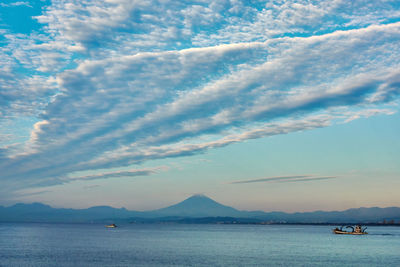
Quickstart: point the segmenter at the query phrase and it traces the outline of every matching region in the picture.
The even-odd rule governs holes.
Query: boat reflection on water
[[[334,230],[333,228],[333,233],[338,234],[342,234],[359,235],[363,235],[368,234],[368,233],[364,231],[368,228],[367,227],[363,228],[362,227],[361,225],[352,226],[348,225],[350,226],[346,226],[345,229],[351,229],[351,231],[349,231],[343,230],[343,226],[339,228],[337,226]]]

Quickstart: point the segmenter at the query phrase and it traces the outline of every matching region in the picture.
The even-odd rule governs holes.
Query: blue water
[[[330,226],[247,225],[131,225],[127,224],[111,230],[97,224],[10,224],[0,223],[0,266],[145,266],[400,266],[400,227],[368,227],[369,236],[357,236],[333,235]]]

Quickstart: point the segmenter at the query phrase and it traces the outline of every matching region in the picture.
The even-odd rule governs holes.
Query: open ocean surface
[[[200,225],[126,224],[114,229],[108,229],[98,224],[74,224],[0,223],[0,266],[164,266],[400,266],[400,227],[368,227],[369,236],[334,235],[331,231],[332,226],[266,225]]]

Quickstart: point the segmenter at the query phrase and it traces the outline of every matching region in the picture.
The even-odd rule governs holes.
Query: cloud
[[[22,191],[18,191],[15,195],[15,196],[20,197],[26,197],[39,195],[47,193],[54,192],[50,190],[46,190],[34,191],[32,193],[32,190],[20,190]]]
[[[85,61],[75,70],[65,72],[59,79],[64,93],[48,106],[43,118],[47,122],[33,132],[32,146],[37,153],[20,158],[22,166],[37,161],[34,168],[28,167],[26,173],[50,175],[60,175],[67,170],[82,170],[86,162],[104,153],[129,145],[135,150],[176,142],[205,134],[216,133],[233,126],[243,126],[245,122],[267,121],[281,117],[316,111],[336,106],[345,106],[366,103],[369,96],[380,88],[386,88],[386,79],[393,76],[395,72],[391,67],[379,70],[384,72],[378,76],[369,72],[343,76],[328,83],[324,82],[327,74],[338,75],[336,69],[339,65],[344,74],[349,60],[354,56],[360,62],[371,59],[364,54],[352,55],[354,44],[376,35],[375,41],[370,43],[364,48],[365,52],[387,44],[382,38],[394,38],[391,29],[399,30],[396,24],[355,30],[351,33],[341,32],[318,37],[286,39],[281,42],[291,45],[285,57],[273,58],[263,63],[228,72],[220,70],[222,63],[234,66],[245,59],[249,61],[268,50],[269,43],[242,44],[200,49],[151,53],[101,60]],[[64,159],[50,171],[42,162],[48,162],[49,157],[58,157]],[[329,49],[332,55],[326,57],[327,47],[340,43],[340,52]],[[205,77],[205,81],[191,82],[193,75]],[[218,79],[211,77],[207,79],[207,75],[214,75],[220,71]],[[307,81],[312,74],[314,78],[311,84]],[[206,59],[208,64],[204,66],[200,63]]]
[[[168,168],[164,167],[157,167],[159,168],[143,169],[137,169],[126,171],[118,171],[108,172],[98,173],[90,175],[80,176],[75,176],[69,177],[64,180],[65,182],[80,181],[84,181],[102,179],[111,178],[128,177],[143,176],[147,176],[155,173],[159,171],[160,170],[165,170]]]
[[[339,178],[335,176],[322,176],[322,177],[311,175],[297,175],[295,176],[282,176],[263,178],[259,179],[247,180],[238,181],[230,182],[230,184],[242,184],[266,182],[267,183],[277,183],[298,182],[303,182],[316,181],[334,179]]]
[[[375,7],[358,0],[351,4],[344,1],[322,1],[315,3],[288,1],[253,4],[248,1],[199,2],[195,4],[172,1],[136,1],[120,0],[98,1],[60,1],[56,0],[36,19],[44,25],[41,31],[25,35],[6,33],[6,45],[0,48],[0,59],[3,71],[0,75],[0,113],[9,120],[22,116],[33,116],[37,119],[31,128],[30,138],[20,150],[4,148],[4,159],[0,163],[2,178],[12,188],[64,183],[71,173],[82,171],[89,172],[85,179],[111,178],[120,175],[114,172],[103,172],[97,175],[99,169],[123,167],[155,159],[192,155],[246,140],[328,126],[338,121],[345,122],[378,114],[393,114],[397,110],[381,105],[399,100],[400,22],[395,22],[396,11],[388,21],[384,16],[396,7],[391,1],[378,1]],[[366,24],[358,20],[373,11],[375,15]],[[152,172],[136,172],[131,175],[148,175]]]
[[[0,45],[0,113],[1,119],[25,116],[33,116],[37,117],[41,113],[57,92],[57,87],[54,79],[48,74],[38,73],[37,70],[41,68],[48,68],[49,65],[44,58],[52,58],[38,50],[31,50],[35,42],[44,41],[35,35],[29,36],[22,34],[13,34],[5,30],[4,33],[4,46]],[[59,60],[56,64],[60,64]]]
[[[16,1],[18,2],[13,2],[8,4],[4,3],[0,3],[0,6],[3,7],[14,7],[23,6],[32,8],[31,4],[29,2],[23,1]]]
[[[230,184],[245,184],[250,183],[267,182],[271,182],[289,180],[297,179],[302,178],[311,177],[308,175],[301,175],[299,176],[286,176],[272,177],[257,179],[251,180],[247,180],[231,182]]]
[[[119,44],[122,51],[148,51],[164,50],[169,48],[180,49],[195,46],[213,46],[222,44],[261,41],[265,41],[271,38],[299,34],[307,36],[329,32],[345,27],[352,28],[384,23],[393,22],[400,17],[395,1],[378,0],[372,3],[362,0],[348,2],[340,0],[315,2],[290,0],[284,1],[257,1],[259,2],[230,0],[224,1],[199,1],[195,3],[178,1],[134,1],[124,0],[102,1],[98,0],[88,1],[58,1],[54,2],[42,15],[37,17],[38,21],[47,25],[49,31],[56,35],[56,40],[62,40],[87,52],[94,54],[105,48],[109,52],[111,45]]]
[[[332,176],[329,176],[325,177],[313,177],[301,179],[292,180],[278,181],[281,182],[303,182],[318,181],[325,180],[336,179],[337,177]]]
[[[218,148],[252,139],[299,131],[308,130],[321,127],[325,127],[329,125],[330,121],[334,117],[317,115],[305,118],[302,120],[291,120],[278,123],[273,123],[267,124],[262,127],[249,129],[238,133],[227,135],[219,139],[209,138],[213,140],[206,142],[188,143],[184,141],[168,145],[149,146],[144,149],[146,150],[139,150],[139,152],[135,146],[127,146],[117,150],[107,153],[103,157],[89,161],[87,166],[91,168],[97,168],[100,166],[105,166],[109,167],[121,165],[134,164],[149,160],[171,157],[176,157],[187,156],[205,152],[209,149]]]
[[[364,110],[351,112],[351,114],[347,113],[349,112],[344,112],[344,115],[348,118],[344,120],[344,123],[347,123],[356,119],[362,118],[362,117],[366,118],[370,118],[369,117],[381,114],[389,115],[393,115],[395,112],[395,111],[388,109],[366,109]]]

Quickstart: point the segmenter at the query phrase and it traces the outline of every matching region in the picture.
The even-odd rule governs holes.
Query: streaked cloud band
[[[277,183],[304,182],[317,181],[335,179],[339,177],[335,176],[323,176],[303,175],[299,175],[295,176],[284,176],[270,177],[258,179],[249,180],[245,180],[230,182],[230,184],[240,184],[259,183]]]

